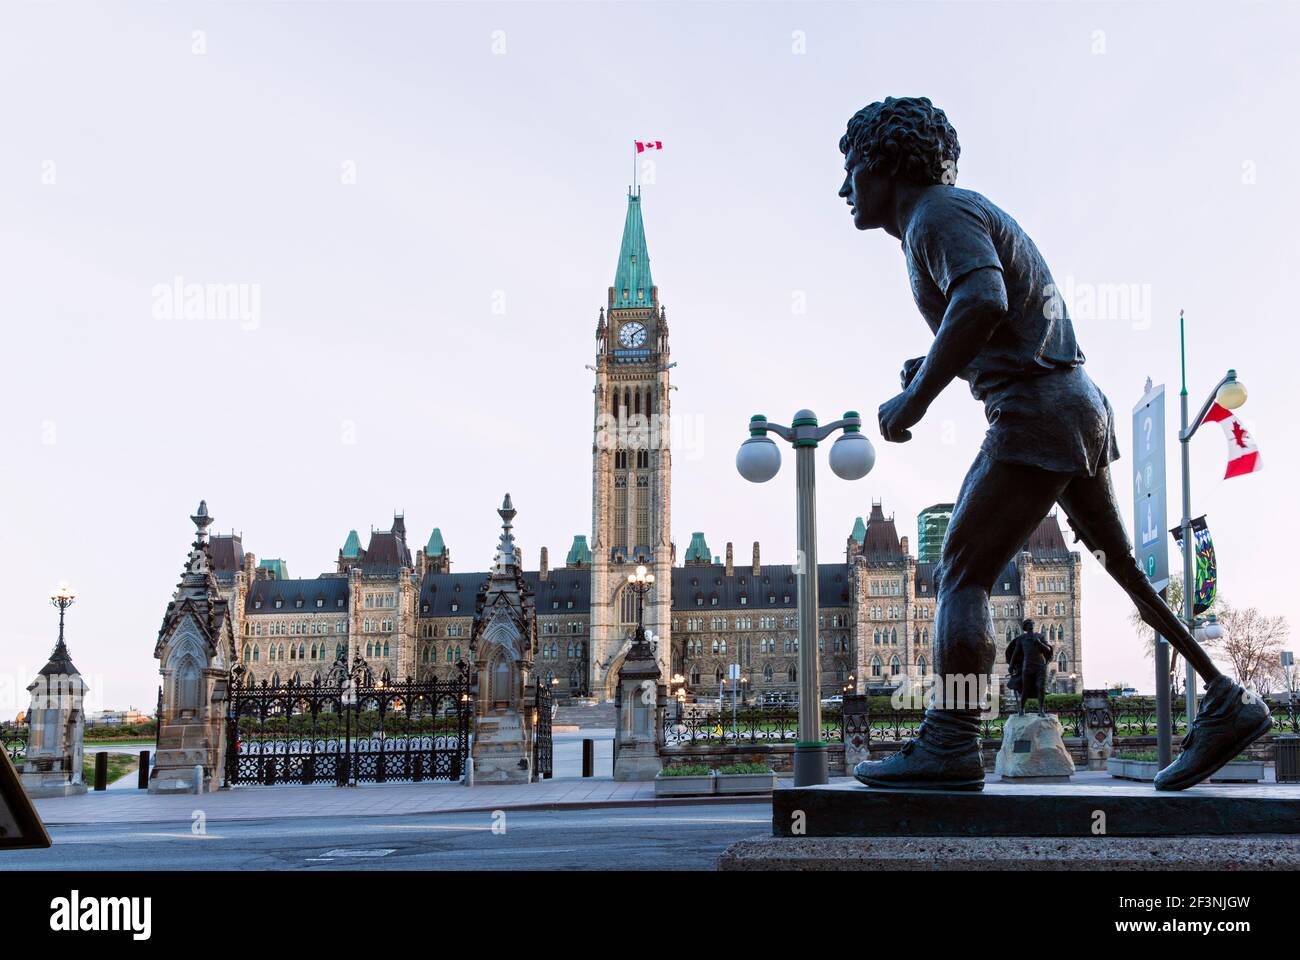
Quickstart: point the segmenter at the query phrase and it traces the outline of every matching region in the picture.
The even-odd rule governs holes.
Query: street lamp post
[[[1180,310],[1180,344],[1182,383],[1180,395],[1181,425],[1179,436],[1181,448],[1182,502],[1181,528],[1183,551],[1183,618],[1190,632],[1194,631],[1195,574],[1194,569],[1195,547],[1191,528],[1190,441],[1203,421],[1212,404],[1216,403],[1228,410],[1239,408],[1247,400],[1246,387],[1238,380],[1234,369],[1229,369],[1207,398],[1195,420],[1189,423],[1186,368],[1185,329],[1183,314]],[[1189,727],[1196,714],[1196,674],[1190,662],[1185,659],[1185,705]]]
[[[632,590],[637,598],[637,625],[633,647],[628,656],[635,659],[648,658],[653,655],[644,629],[643,610],[645,594],[653,587],[655,577],[653,573],[649,573],[646,566],[638,565],[635,573],[627,576],[628,589]]]
[[[803,786],[827,783],[829,777],[827,747],[821,736],[820,697],[820,668],[817,643],[818,623],[817,566],[815,515],[815,448],[838,430],[844,430],[832,446],[829,462],[834,473],[845,480],[856,480],[866,475],[874,465],[875,453],[869,440],[861,431],[862,419],[856,411],[847,411],[842,419],[820,427],[812,410],[798,410],[790,428],[772,423],[760,414],[752,417],[749,426],[751,436],[742,444],[736,459],[737,471],[750,482],[761,483],[772,479],[780,469],[780,450],[768,435],[773,433],[795,447],[796,454],[797,546],[797,604],[799,623],[799,705],[798,736],[794,756],[794,785]]]

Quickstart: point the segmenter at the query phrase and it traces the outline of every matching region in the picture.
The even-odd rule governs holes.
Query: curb
[[[536,812],[551,812],[567,810],[689,806],[705,806],[739,804],[771,805],[771,795],[696,796],[694,797],[653,797],[622,800],[604,800],[567,802],[549,801],[515,804],[491,804],[431,810],[414,810],[397,813],[376,814],[372,813],[328,813],[306,812],[273,816],[259,815],[207,816],[208,823],[270,821],[333,818],[437,816],[467,813],[490,813],[498,810]],[[41,818],[45,826],[78,826],[101,827],[148,823],[189,823],[187,818],[156,818],[105,820],[57,820]]]

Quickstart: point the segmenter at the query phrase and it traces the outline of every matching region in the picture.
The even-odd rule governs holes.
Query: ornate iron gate
[[[292,681],[276,684],[244,682],[244,668],[238,665],[232,672],[227,721],[226,784],[331,783],[339,785],[396,780],[460,780],[468,757],[472,706],[468,665],[461,662],[451,679],[391,682],[386,675],[376,679],[368,664],[358,654],[349,670],[344,656],[337,660],[326,677],[304,684]]]
[[[552,732],[553,694],[549,684],[539,678],[536,684],[533,769],[535,779],[550,779],[553,775],[553,749]]]

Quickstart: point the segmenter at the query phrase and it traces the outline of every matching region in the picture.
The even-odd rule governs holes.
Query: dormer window
[[[450,611],[454,612],[458,611],[458,603],[452,602],[450,605]]]
[[[295,602],[295,608],[302,608],[303,604],[303,600],[298,598]]]
[[[343,608],[345,602],[343,598],[338,598],[336,601],[336,608]]]
[[[275,602],[275,608],[279,610],[282,606],[282,600],[277,599]]]
[[[254,605],[254,609],[261,609],[262,605],[262,601],[260,600],[255,600]]]
[[[644,299],[644,291],[642,288],[638,288],[637,295],[638,300]]]
[[[324,604],[323,598],[318,598],[316,601],[316,608],[322,608]]]

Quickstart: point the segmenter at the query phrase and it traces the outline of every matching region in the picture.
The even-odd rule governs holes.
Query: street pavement
[[[143,823],[74,824],[48,827],[54,844],[47,850],[5,852],[0,863],[6,871],[59,870],[531,870],[713,870],[720,853],[736,840],[770,834],[770,804],[717,803],[691,806],[569,808],[550,811],[508,810],[396,816],[343,816],[309,817],[196,823],[189,819]],[[277,793],[286,788],[267,788],[264,792]]]

